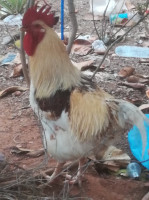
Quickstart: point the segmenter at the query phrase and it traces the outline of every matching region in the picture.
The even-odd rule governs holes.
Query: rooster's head
[[[22,22],[22,30],[26,32],[23,43],[24,48],[26,52],[29,56],[32,56],[34,53],[38,44],[43,38],[45,34],[46,30],[46,26],[47,26],[52,28],[58,21],[59,17],[55,17],[55,13],[51,11],[51,7],[47,5],[42,6],[38,11],[37,5],[35,5],[28,9],[24,15]]]

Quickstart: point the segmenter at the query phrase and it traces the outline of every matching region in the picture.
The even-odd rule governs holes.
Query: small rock
[[[13,95],[17,96],[20,96],[21,95],[21,91],[17,91],[13,93],[15,94]]]
[[[6,159],[3,153],[0,153],[0,172],[5,168],[6,164],[7,164]]]

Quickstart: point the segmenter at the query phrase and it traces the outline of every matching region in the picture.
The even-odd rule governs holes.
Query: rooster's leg
[[[74,176],[66,175],[66,179],[70,181],[69,182],[70,184],[74,184],[78,183],[79,186],[83,185],[82,184],[82,178],[84,169],[83,165],[84,167],[85,159],[83,158],[82,157],[79,161],[79,165],[78,170],[76,176]]]
[[[60,163],[58,161],[54,171],[51,176],[44,174],[45,179],[49,182],[48,183],[54,182],[53,181],[54,179],[58,177],[61,173],[63,168],[63,166],[65,163],[66,162]]]

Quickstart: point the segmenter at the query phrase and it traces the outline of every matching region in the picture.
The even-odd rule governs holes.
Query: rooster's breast
[[[67,161],[70,160],[74,160],[85,156],[85,157],[90,155],[93,149],[93,145],[91,141],[89,142],[83,142],[78,139],[73,131],[72,131],[68,112],[66,108],[65,107],[62,111],[62,107],[60,107],[61,111],[60,115],[58,110],[57,113],[57,117],[52,111],[48,110],[48,111],[41,109],[35,97],[35,91],[33,87],[34,86],[31,86],[30,91],[30,103],[32,108],[41,121],[43,128],[43,136],[44,146],[48,153],[54,157],[56,159],[61,162]],[[67,97],[68,93],[65,93],[66,97]],[[44,105],[43,101],[41,105]],[[65,102],[63,102],[64,106]]]

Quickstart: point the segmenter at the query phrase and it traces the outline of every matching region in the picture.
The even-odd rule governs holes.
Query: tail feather
[[[147,143],[147,133],[144,124],[145,121],[148,125],[149,123],[149,119],[134,105],[128,102],[121,100],[113,100],[117,103],[118,103],[119,110],[118,115],[118,120],[121,127],[124,128],[126,124],[126,123],[132,125],[132,126],[135,125],[137,126],[140,132],[142,139],[142,157],[144,154]]]

